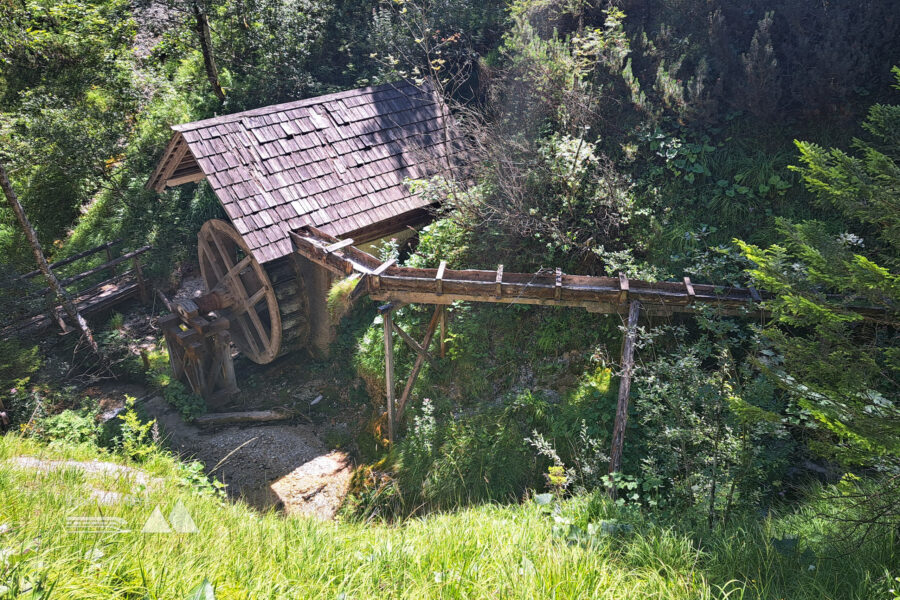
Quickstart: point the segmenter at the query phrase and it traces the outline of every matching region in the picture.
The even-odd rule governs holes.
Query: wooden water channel
[[[622,354],[622,368],[611,452],[610,473],[620,471],[638,321],[641,312],[653,315],[670,315],[677,312],[694,312],[699,305],[715,307],[721,314],[752,316],[762,312],[758,304],[762,299],[756,289],[696,284],[686,277],[680,282],[650,282],[631,280],[621,273],[617,278],[571,275],[557,269],[535,273],[509,273],[500,265],[494,270],[450,270],[443,260],[437,269],[398,267],[393,260],[383,263],[373,256],[354,247],[351,239],[339,240],[313,227],[305,227],[290,233],[296,252],[340,276],[360,276],[359,282],[350,297],[356,298],[364,294],[384,303],[379,309],[383,316],[384,330],[387,408],[389,437],[393,442],[396,425],[402,417],[416,379],[425,361],[432,358],[429,348],[439,326],[440,352],[444,356],[447,317],[446,306],[456,301],[575,307],[598,313],[628,315]],[[400,307],[413,302],[436,306],[421,343],[393,322],[393,312]],[[395,398],[395,377],[393,355],[393,336],[395,332],[416,353],[416,359],[399,399]]]

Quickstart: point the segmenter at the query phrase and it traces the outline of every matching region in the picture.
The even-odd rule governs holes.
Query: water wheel
[[[245,242],[231,225],[221,220],[210,220],[203,225],[198,236],[198,250],[201,275],[209,291],[208,296],[217,298],[215,311],[218,316],[228,319],[232,342],[243,354],[256,363],[263,364],[270,362],[289,349],[304,344],[308,332],[306,302],[301,278],[290,256],[268,264],[265,268],[254,258]]]

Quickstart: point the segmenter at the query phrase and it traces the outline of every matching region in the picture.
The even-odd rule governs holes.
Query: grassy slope
[[[28,577],[43,575],[56,586],[50,598],[183,598],[206,577],[216,584],[218,598],[547,598],[707,598],[728,596],[732,598],[887,598],[885,572],[895,552],[890,542],[875,550],[863,549],[838,561],[814,559],[815,570],[810,570],[808,558],[783,557],[763,540],[798,528],[810,535],[818,524],[812,518],[768,519],[762,527],[737,528],[707,540],[701,552],[688,538],[647,522],[638,522],[634,534],[623,538],[602,538],[594,546],[568,545],[552,535],[552,519],[534,504],[507,507],[487,506],[407,521],[402,525],[327,523],[258,514],[242,505],[226,503],[179,483],[178,465],[166,457],[156,457],[143,467],[165,482],[138,494],[134,502],[102,507],[89,499],[90,488],[130,492],[127,485],[97,480],[71,469],[42,474],[0,467],[0,521],[13,527],[0,537],[3,558],[9,566],[21,558]],[[113,535],[74,533],[66,528],[66,517],[97,515],[122,517],[134,530],[141,527],[157,503],[166,516],[179,498],[184,502],[201,532],[194,534],[143,534],[137,531]],[[0,438],[0,460],[19,455],[88,459],[99,455],[91,448],[47,447],[10,435]],[[577,500],[566,503],[564,513],[598,518],[611,510],[604,502]]]

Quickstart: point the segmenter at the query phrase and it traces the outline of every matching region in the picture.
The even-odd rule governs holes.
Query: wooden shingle
[[[411,194],[403,183],[404,178],[431,177],[444,169],[447,148],[457,153],[460,141],[454,138],[449,145],[443,143],[445,114],[430,89],[421,89],[408,82],[398,82],[246,111],[173,127],[176,133],[147,186],[160,190],[179,181],[170,174],[176,169],[201,170],[235,226],[259,261],[268,262],[292,252],[288,231],[312,223],[334,236],[354,236],[354,232],[376,229],[379,224],[425,208],[428,201]]]

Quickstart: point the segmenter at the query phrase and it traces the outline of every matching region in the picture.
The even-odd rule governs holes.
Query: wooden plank
[[[385,361],[386,399],[388,422],[388,437],[391,444],[393,444],[395,437],[394,390],[394,377],[392,323],[392,308],[383,312],[384,330]]]
[[[50,264],[50,269],[55,269],[72,263],[80,259],[102,251],[108,251],[114,246],[122,242],[121,238],[78,253],[67,258]],[[25,274],[20,277],[22,279],[29,279],[41,274],[41,270],[35,270]]]
[[[630,284],[628,279],[625,274],[620,272],[618,275],[620,284],[619,289],[620,289],[619,298],[618,297],[619,303],[623,304],[627,302],[630,288]]]
[[[688,296],[688,304],[692,304],[696,298],[696,294],[693,286],[689,277],[685,276],[683,280],[686,292]]]
[[[427,350],[426,350],[414,339],[400,327],[397,323],[392,321],[393,330],[407,343],[414,352],[419,353],[424,353],[429,361],[433,361],[434,359]]]
[[[447,322],[447,310],[445,305],[441,305],[440,335],[440,354],[441,358],[445,358],[446,354],[446,344]]]
[[[557,301],[561,300],[562,282],[562,272],[561,268],[556,268],[555,277],[555,281],[554,296]]]
[[[89,270],[67,278],[59,282],[63,285],[66,286],[101,272],[114,266],[128,261],[150,250],[152,246],[146,246],[137,249]]]
[[[443,292],[443,280],[444,274],[446,267],[446,261],[442,260],[439,265],[438,270],[435,276],[436,286],[436,291],[437,295],[441,295]]]
[[[352,245],[354,244],[354,240],[352,238],[348,238],[329,245],[324,248],[324,253],[332,253]]]
[[[495,294],[496,298],[502,297],[502,288],[503,272],[504,268],[503,264],[498,264],[497,271],[495,281]]]
[[[753,301],[758,303],[762,301],[762,299],[758,291],[752,286],[748,286],[748,289],[753,300]]]
[[[616,413],[612,439],[612,446],[610,455],[609,472],[611,477],[620,470],[623,450],[625,429],[627,425],[627,417],[630,389],[634,363],[634,349],[636,341],[638,321],[641,305],[637,300],[630,303],[628,318],[622,352],[622,373],[620,378]],[[609,485],[608,494],[615,500],[617,492],[615,485]]]
[[[165,182],[165,187],[175,187],[187,183],[191,183],[204,180],[206,178],[206,174],[201,170],[195,171],[169,178]]]
[[[402,419],[404,411],[416,379],[423,364],[425,359],[425,353],[418,353],[416,360],[398,404],[397,415],[397,419]],[[436,328],[440,314],[441,307],[437,306],[429,323],[423,342],[421,346],[427,350],[430,344]]]

